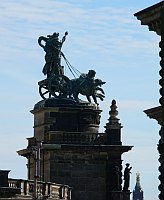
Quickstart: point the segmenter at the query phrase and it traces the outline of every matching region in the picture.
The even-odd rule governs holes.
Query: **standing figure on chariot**
[[[44,75],[47,75],[47,78],[43,80],[38,82],[39,88],[39,92],[42,98],[44,99],[53,97],[58,98],[72,98],[76,101],[79,102],[80,99],[78,97],[79,94],[87,96],[88,102],[92,103],[91,102],[91,98],[89,97],[92,97],[95,103],[98,104],[97,101],[97,96],[101,101],[105,97],[103,89],[102,90],[101,86],[106,83],[104,82],[100,79],[95,79],[96,72],[93,70],[88,70],[90,71],[86,74],[82,74],[76,69],[71,65],[62,52],[61,49],[64,42],[68,34],[66,31],[65,34],[60,41],[59,38],[59,33],[56,33],[56,32],[51,35],[47,35],[47,37],[41,36],[38,39],[38,43],[44,50],[46,54],[45,55],[45,64],[43,70]],[[65,61],[67,66],[71,72],[75,79],[70,79],[65,75],[64,74],[64,68],[61,64],[61,58],[62,56]],[[77,79],[75,75],[76,73],[76,75],[80,74]],[[96,92],[100,90],[100,93]],[[43,41],[44,43],[41,42]]]
[[[46,52],[45,57],[45,62],[46,62],[44,66],[43,71],[44,75],[47,75],[47,79],[48,78],[55,74],[56,75],[63,75],[63,66],[61,66],[61,56],[64,56],[62,52],[61,51],[62,46],[65,40],[66,40],[66,35],[67,37],[68,33],[67,31],[60,42],[59,39],[59,33],[54,32],[53,35],[47,35],[47,37],[41,36],[38,39],[38,43],[44,50]],[[42,41],[46,42],[44,43],[46,44],[42,44]]]

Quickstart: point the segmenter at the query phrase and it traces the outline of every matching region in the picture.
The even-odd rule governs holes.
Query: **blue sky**
[[[0,57],[1,91],[0,95],[1,99],[0,108],[1,112],[0,121],[0,135],[1,139],[0,152],[0,156],[1,160],[0,169],[11,169],[10,177],[17,178],[26,178],[26,159],[17,155],[16,151],[27,146],[26,138],[33,136],[33,116],[29,111],[33,109],[34,104],[42,99],[39,95],[37,82],[45,78],[42,73],[42,69],[44,64],[44,53],[37,43],[38,36],[45,36],[54,32],[59,32],[61,38],[66,30],[69,32],[67,39],[63,46],[63,51],[70,63],[81,72],[85,73],[90,69],[95,69],[97,78],[102,79],[107,82],[103,87],[105,91],[106,95],[104,102],[100,102],[100,107],[103,111],[102,114],[100,132],[104,131],[104,127],[109,117],[108,113],[112,99],[116,99],[118,108],[120,121],[123,125],[122,134],[122,140],[124,145],[134,145],[133,150],[123,156],[124,164],[129,161],[133,167],[131,179],[131,191],[135,185],[135,175],[138,170],[141,174],[141,183],[145,193],[145,199],[153,200],[158,199],[158,153],[156,149],[159,138],[158,133],[160,128],[157,122],[146,117],[143,110],[159,105],[158,101],[159,97],[159,63],[160,59],[158,55],[159,51],[158,45],[160,38],[153,32],[149,32],[147,26],[141,26],[139,21],[133,16],[133,14],[147,7],[159,2],[154,0],[147,1],[115,0],[85,0],[81,1],[73,0],[62,0],[58,1],[50,0],[7,0],[0,3],[0,40],[1,48]],[[67,68],[65,72],[71,78]]]

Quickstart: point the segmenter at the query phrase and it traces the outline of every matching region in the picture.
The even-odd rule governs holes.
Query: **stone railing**
[[[37,183],[36,192],[37,193],[35,193],[38,198],[47,199],[56,199],[71,200],[71,189],[69,186],[65,185],[48,182],[44,182],[38,181]],[[30,180],[14,179],[9,178],[8,183],[9,181],[9,188],[16,188],[20,189],[20,191],[19,193],[23,196],[33,196],[34,194],[34,181]]]
[[[63,132],[55,131],[51,131],[47,133],[45,137],[45,142],[47,143],[66,144],[93,144],[97,143],[97,141],[101,134],[101,137],[105,135],[106,134],[97,133],[93,133],[87,132],[89,133],[70,132]]]

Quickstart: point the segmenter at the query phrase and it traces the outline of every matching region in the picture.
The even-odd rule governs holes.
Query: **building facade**
[[[164,200],[164,140],[163,142],[164,134],[164,1],[161,1],[161,2],[151,6],[143,10],[136,13],[135,15],[137,19],[141,21],[141,25],[147,25],[150,31],[156,32],[158,36],[159,35],[161,40],[160,41],[159,45],[160,49],[159,55],[161,59],[160,64],[161,68],[159,73],[161,77],[159,81],[160,87],[161,87],[159,91],[161,96],[159,100],[161,106],[159,107],[148,110],[144,112],[149,115],[150,113],[150,118],[154,118],[158,120],[159,120],[159,124],[161,125],[161,128],[159,132],[160,138],[158,146],[159,158],[159,170],[160,174],[159,177],[160,183],[159,188],[158,186],[160,192],[159,194],[159,198],[160,200]]]
[[[120,199],[130,200],[130,192],[127,188],[123,190],[122,173],[122,154],[127,151],[131,150],[132,146],[123,146],[121,140],[121,129],[122,127],[117,117],[118,113],[115,99],[112,102],[109,120],[105,127],[106,128],[105,133],[99,133],[100,115],[101,111],[97,105],[88,103],[78,104],[72,100],[46,99],[48,100],[43,100],[36,104],[32,112],[34,115],[34,135],[32,138],[28,138],[28,145],[26,149],[19,150],[18,154],[27,158],[28,164],[28,179],[33,179],[37,176],[37,181],[55,182],[56,183],[68,185],[72,188],[72,199],[77,200],[85,200],[90,199],[105,200],[109,199],[122,200]],[[37,148],[36,158],[32,152]]]

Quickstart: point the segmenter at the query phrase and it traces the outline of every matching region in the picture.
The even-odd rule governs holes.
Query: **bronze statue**
[[[47,37],[41,36],[38,39],[38,44],[43,48],[46,53],[45,58],[46,63],[45,64],[43,70],[44,75],[48,75],[47,76],[48,79],[52,74],[60,75],[64,72],[63,71],[61,64],[61,57],[63,54],[61,51],[62,46],[65,40],[66,40],[66,35],[67,37],[68,33],[67,31],[60,42],[59,39],[59,33],[56,33],[56,32],[51,35],[47,35]],[[46,42],[45,43],[45,45],[42,44],[42,41]]]
[[[105,96],[104,97],[104,92],[102,88],[99,88],[104,84],[106,83],[99,79],[94,79],[96,72],[93,70],[89,70],[88,74],[82,74],[79,78],[75,79],[72,79],[71,82],[72,93],[75,100],[78,100],[78,97],[79,93],[86,96],[88,101],[91,103],[91,99],[90,97],[91,95],[93,99],[96,104],[98,104],[97,99],[96,97],[100,98],[102,101]],[[97,92],[97,91],[101,91],[102,94],[98,93]]]
[[[126,167],[124,171],[124,185],[123,189],[124,191],[128,191],[130,183],[130,175],[132,167],[128,167],[131,165],[128,163],[127,162]]]
[[[104,97],[104,92],[101,86],[106,83],[99,79],[95,79],[96,72],[93,70],[88,70],[90,71],[86,74],[82,74],[77,70],[71,66],[69,62],[64,55],[61,50],[63,44],[66,39],[66,36],[68,35],[67,31],[60,42],[59,39],[59,33],[56,33],[56,32],[51,35],[47,35],[47,37],[41,36],[38,39],[38,43],[44,50],[46,52],[45,57],[45,64],[43,70],[44,75],[47,75],[47,78],[43,80],[38,82],[39,86],[39,92],[42,98],[45,99],[52,97],[52,96],[56,98],[60,97],[61,98],[72,98],[76,101],[79,102],[78,95],[81,94],[86,96],[88,101],[91,103],[91,96],[96,104],[98,104],[97,99],[98,98],[100,98],[100,100],[103,100],[105,96]],[[69,79],[65,74],[64,76],[64,66],[61,66],[61,56],[64,59],[69,69],[74,76],[73,71],[75,72],[79,72],[81,75],[77,78],[73,79]],[[44,44],[41,42],[44,41]],[[100,93],[97,92],[100,91]]]

